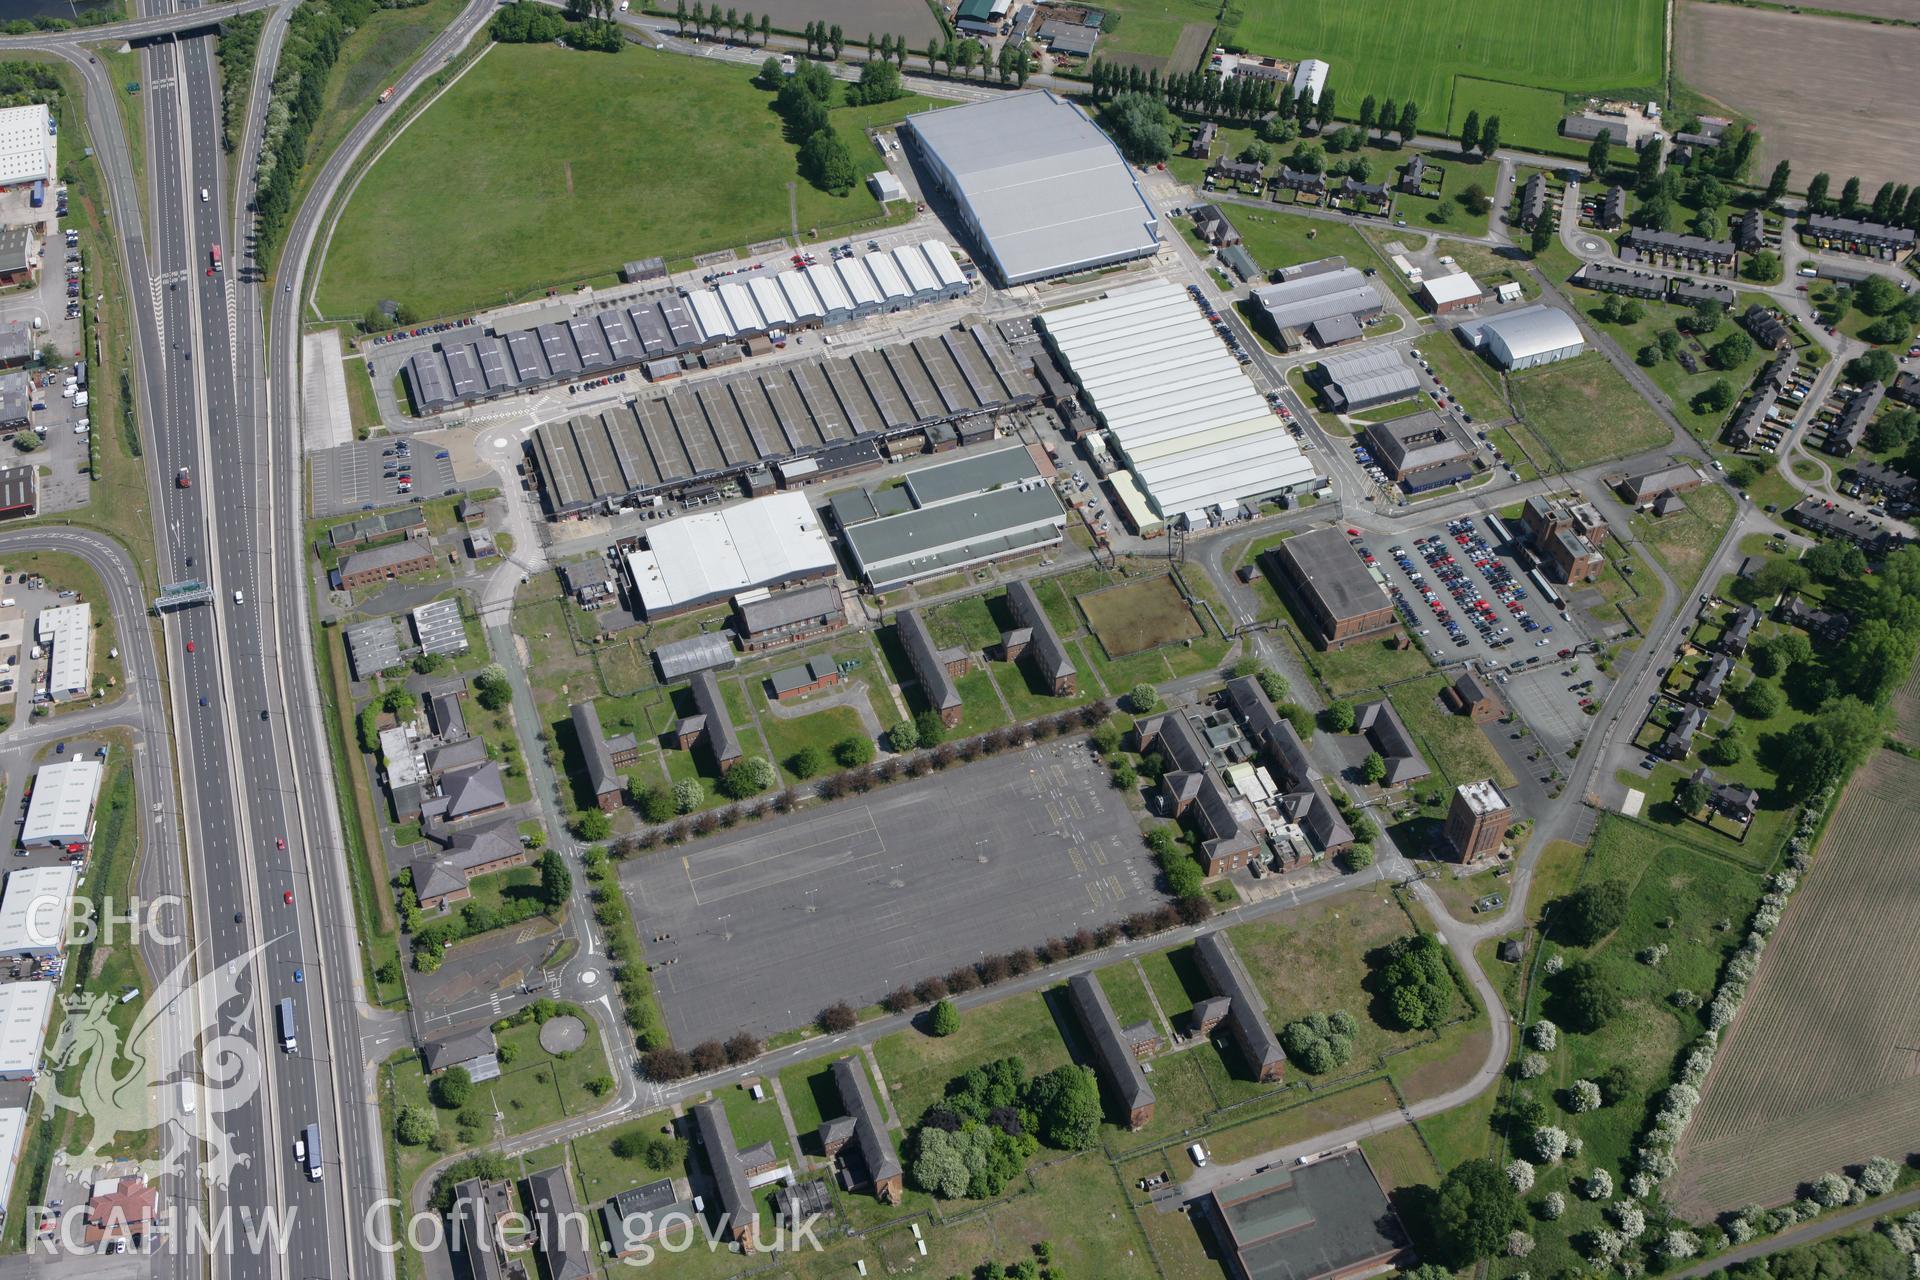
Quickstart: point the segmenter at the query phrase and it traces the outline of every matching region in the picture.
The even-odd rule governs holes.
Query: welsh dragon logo
[[[123,1037],[109,1017],[116,998],[104,993],[73,994],[64,1000],[65,1019],[34,1089],[44,1107],[64,1109],[92,1121],[86,1149],[69,1157],[74,1168],[101,1161],[118,1137],[150,1131],[162,1104],[172,1113],[161,1158],[148,1174],[180,1173],[192,1163],[196,1149],[205,1149],[199,1175],[209,1186],[225,1188],[235,1167],[251,1164],[252,1153],[236,1150],[218,1117],[252,1100],[263,1080],[263,1055],[256,1041],[252,1000],[243,1001],[222,1029],[221,1010],[244,994],[239,976],[253,973],[253,961],[271,943],[265,943],[189,983],[192,952],[165,977]],[[185,1057],[172,1067],[153,1056],[162,1029],[176,1037]],[[190,1091],[195,1101],[190,1112],[180,1103],[181,1093]],[[75,1082],[71,1095],[61,1085]],[[181,1082],[197,1086],[182,1092]]]

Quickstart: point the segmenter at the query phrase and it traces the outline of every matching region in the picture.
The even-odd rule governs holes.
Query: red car
[[[276,848],[283,851],[286,849],[286,843],[284,837],[276,837]]]
[[[292,905],[295,897],[290,889],[283,892],[283,900],[286,905]]]
[[[195,643],[191,640],[186,643],[186,650],[189,654],[195,652]]]

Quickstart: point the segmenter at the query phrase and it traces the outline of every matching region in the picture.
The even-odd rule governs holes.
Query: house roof
[[[902,1166],[893,1142],[887,1130],[885,1116],[877,1105],[861,1063],[851,1058],[841,1058],[832,1063],[830,1069],[842,1107],[855,1121],[854,1141],[859,1150],[869,1180],[876,1183],[888,1181],[901,1175]]]
[[[692,1110],[695,1131],[704,1150],[716,1187],[720,1212],[736,1223],[751,1220],[756,1211],[728,1118],[722,1105],[717,1099],[695,1104]]]
[[[962,705],[962,699],[946,667],[945,660],[917,609],[909,608],[898,611],[895,618],[898,637],[907,650],[910,662],[922,686],[922,693],[929,705],[940,711]]]
[[[1123,1111],[1129,1112],[1154,1103],[1154,1096],[1141,1067],[1120,1027],[1110,1002],[1094,974],[1081,973],[1068,980],[1068,995],[1088,1040],[1100,1079]]]
[[[764,598],[740,603],[738,609],[742,630],[750,636],[777,628],[818,620],[829,620],[844,613],[838,585],[828,582],[797,589],[774,593]]]
[[[427,1071],[433,1073],[497,1052],[497,1043],[489,1026],[481,1026],[440,1039],[427,1042],[422,1049]]]
[[[1285,1055],[1264,1016],[1264,1003],[1245,974],[1225,932],[1217,930],[1200,937],[1195,944],[1196,955],[1203,975],[1211,991],[1231,1001],[1226,1020],[1234,1029],[1236,1040],[1255,1060],[1249,1064],[1257,1073],[1271,1064],[1285,1062]]]
[[[689,689],[699,716],[703,721],[710,749],[717,760],[726,761],[741,758],[743,751],[712,670],[704,670],[695,674],[690,683]]]
[[[591,1280],[594,1270],[584,1219],[580,1213],[568,1169],[562,1165],[531,1174],[525,1180],[526,1198],[540,1252],[545,1263],[548,1280]]]
[[[504,805],[506,801],[503,778],[498,763],[491,761],[447,772],[441,779],[442,792],[447,801],[445,816],[451,820]]]
[[[617,773],[593,701],[573,704],[570,714],[576,737],[586,766],[589,785],[597,797],[620,791],[621,781]]]
[[[1041,672],[1051,679],[1057,680],[1072,677],[1076,668],[1031,584],[1024,580],[1017,580],[1009,585],[1007,592],[1008,602],[1015,618],[1021,626],[1031,631],[1029,652]]]

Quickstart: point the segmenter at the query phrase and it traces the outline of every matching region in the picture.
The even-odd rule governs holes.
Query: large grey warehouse
[[[1049,92],[1034,91],[909,116],[901,129],[936,185],[950,196],[979,254],[1002,284],[1013,285],[1153,255],[1160,249],[1158,215],[1114,143],[1079,108]]]
[[[682,382],[611,409],[544,424],[533,433],[528,446],[549,514],[558,517],[652,493],[826,454],[851,442],[897,437],[938,423],[982,419],[1035,400],[1039,394],[1030,359],[1016,356],[990,327],[975,325],[844,357],[760,364],[754,371],[698,382]]]

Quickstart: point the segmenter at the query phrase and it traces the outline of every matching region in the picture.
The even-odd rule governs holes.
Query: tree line
[[[834,77],[821,62],[804,61],[791,76],[784,76],[778,59],[770,57],[762,67],[761,76],[777,82],[776,108],[786,124],[787,136],[798,145],[800,172],[815,186],[839,196],[849,193],[859,178],[850,150],[829,121],[829,105],[834,89]]]
[[[1859,177],[1847,177],[1837,198],[1831,194],[1831,175],[1820,171],[1808,182],[1806,203],[1809,213],[1858,219],[1920,231],[1920,185],[1889,182],[1882,183],[1870,201],[1862,202],[1863,185]],[[1776,167],[1776,180],[1768,186],[1769,198],[1776,201],[1775,186],[1784,195],[1789,170],[1786,160]]]
[[[311,133],[324,105],[326,85],[344,42],[380,5],[374,0],[312,0],[295,8],[289,21],[271,91],[257,168],[255,206],[258,224],[256,254],[262,261],[270,255],[291,213],[295,187],[306,162]]]
[[[222,141],[224,150],[231,154],[237,146],[237,135],[244,123],[259,39],[266,17],[264,10],[232,17],[223,23],[216,45],[216,55],[222,71]]]

